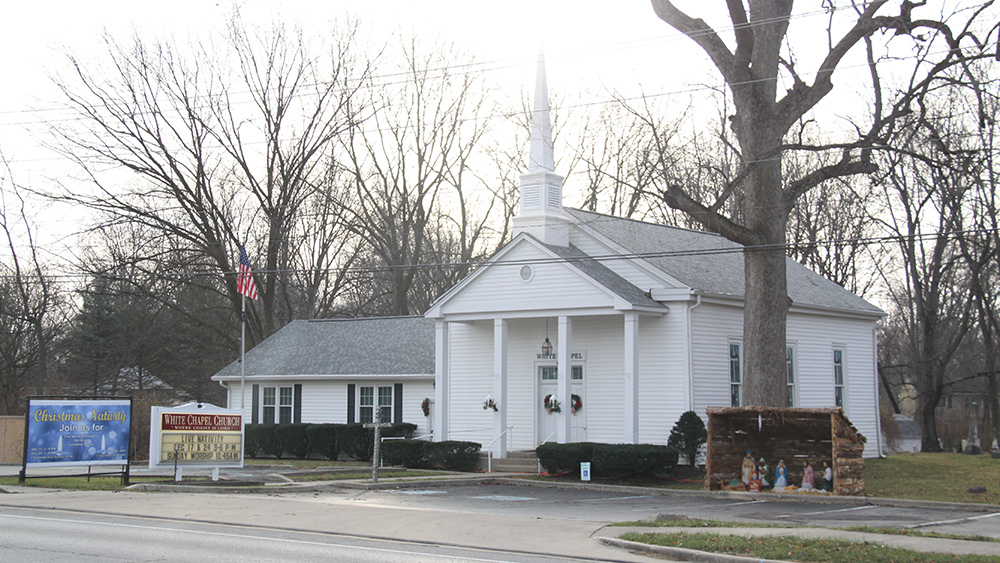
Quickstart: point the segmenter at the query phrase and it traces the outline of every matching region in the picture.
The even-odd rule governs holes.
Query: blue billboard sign
[[[26,467],[89,465],[124,465],[128,463],[131,420],[131,401],[127,399],[30,399],[28,408],[25,453]]]

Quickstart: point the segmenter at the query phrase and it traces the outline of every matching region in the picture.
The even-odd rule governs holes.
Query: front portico
[[[596,261],[586,259],[573,247],[552,247],[524,233],[476,272],[437,301],[426,316],[436,320],[437,369],[435,376],[434,440],[475,439],[501,457],[510,449],[532,449],[542,441],[570,442],[586,440],[596,434],[615,442],[639,442],[640,318],[647,317],[650,321],[665,316],[669,309]],[[554,396],[562,411],[549,413],[543,406],[547,395]],[[583,408],[573,413],[573,395],[582,399]],[[482,408],[489,399],[496,405],[496,411]],[[553,351],[544,354],[542,346],[548,339]],[[499,300],[495,295],[511,296]]]

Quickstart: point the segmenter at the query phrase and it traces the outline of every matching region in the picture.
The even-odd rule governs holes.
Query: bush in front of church
[[[647,444],[606,444],[582,442],[578,443],[560,444],[546,443],[536,448],[536,454],[545,471],[553,475],[569,475],[579,473],[581,462],[591,462],[591,475],[602,477],[620,478],[625,477],[651,477],[671,474],[676,467],[679,455],[677,449],[667,446]]]
[[[263,454],[280,458],[283,452],[283,450],[275,434],[275,429],[278,424],[268,423],[266,424],[252,424],[246,425],[245,432],[245,441],[250,445],[247,445],[247,451],[253,458]]]
[[[424,442],[423,450],[424,458],[424,465],[428,468],[455,471],[473,471],[477,465],[482,444],[465,441],[442,441],[440,442]]]
[[[580,463],[591,461],[595,443],[589,442],[579,442],[566,444],[546,443],[537,447],[535,451],[540,463],[547,473],[554,475],[575,474],[580,473]]]
[[[300,423],[287,423],[285,424],[279,424],[274,428],[274,433],[279,445],[283,451],[288,453],[295,459],[307,459],[311,449],[309,440],[306,431],[308,424]]]
[[[340,424],[322,423],[324,424],[308,424],[305,430],[310,446],[310,450],[331,460],[337,460],[341,451],[338,438]]]
[[[677,464],[679,453],[677,449],[667,446],[644,444],[598,444],[594,446],[591,471],[593,475],[613,477],[653,477],[659,475],[668,475],[672,473]]]
[[[387,440],[383,442],[381,449],[382,460],[386,465],[395,466],[403,466],[407,468],[420,468],[424,466],[424,446],[427,442],[420,440],[405,440]]]

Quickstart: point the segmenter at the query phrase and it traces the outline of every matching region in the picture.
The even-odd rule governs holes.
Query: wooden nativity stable
[[[773,471],[780,460],[784,460],[788,471],[788,483],[798,486],[802,483],[805,460],[815,468],[817,483],[822,473],[822,461],[830,462],[833,469],[833,493],[840,495],[863,495],[865,491],[863,476],[864,466],[863,454],[866,439],[849,421],[841,408],[708,407],[706,475],[706,490],[716,490],[740,475],[742,462],[749,449],[755,461],[763,458]]]

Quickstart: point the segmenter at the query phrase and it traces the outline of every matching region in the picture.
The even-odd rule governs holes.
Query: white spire
[[[513,222],[515,235],[525,231],[543,242],[559,246],[569,245],[569,220],[562,209],[562,190],[563,178],[555,173],[552,135],[544,59],[544,55],[540,49],[537,66],[536,85],[531,124],[531,136],[528,169],[521,177],[520,196],[520,210]]]
[[[540,48],[537,64],[536,85],[532,116],[530,154],[528,172],[554,172],[554,165],[553,146],[550,115],[550,108],[547,89],[544,54]]]

